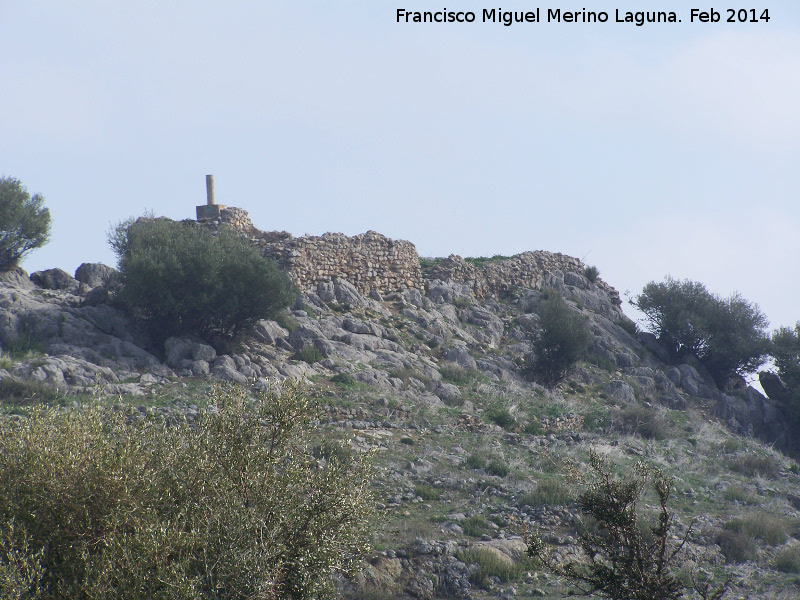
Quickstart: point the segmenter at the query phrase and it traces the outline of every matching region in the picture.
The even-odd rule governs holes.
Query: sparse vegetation
[[[673,482],[659,471],[652,472],[640,462],[635,465],[633,476],[617,477],[612,474],[610,465],[596,453],[591,452],[590,461],[594,480],[587,490],[578,496],[578,503],[584,515],[593,524],[577,530],[583,554],[582,560],[560,561],[551,554],[546,545],[537,534],[530,538],[528,549],[529,555],[540,560],[548,569],[570,580],[584,594],[599,594],[613,600],[650,599],[665,600],[681,598],[688,587],[675,576],[681,564],[680,554],[686,541],[686,536],[675,541],[672,532],[674,524],[668,505],[673,487]],[[658,499],[658,514],[655,523],[643,526],[637,503],[649,481]],[[721,599],[727,589],[727,583],[714,590],[707,586],[699,588],[705,598]]]
[[[584,275],[589,281],[594,283],[598,278],[600,273],[598,268],[595,266],[587,266],[584,271]]]

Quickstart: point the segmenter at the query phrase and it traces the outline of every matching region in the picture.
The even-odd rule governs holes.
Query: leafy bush
[[[533,338],[534,358],[527,363],[527,368],[542,385],[552,386],[561,381],[576,362],[585,355],[592,338],[586,318],[574,311],[558,293],[550,293],[540,309],[539,316],[540,331]]]
[[[331,596],[331,573],[353,573],[366,547],[364,529],[369,510],[368,464],[354,455],[326,450],[328,459],[324,465],[312,455],[309,425],[317,413],[296,382],[286,382],[279,388],[252,397],[242,388],[216,388],[209,411],[201,413],[195,423],[168,427],[152,419],[130,420],[124,412],[95,406],[65,412],[47,409],[29,410],[26,419],[0,421],[0,523],[14,523],[14,535],[6,533],[0,555],[0,580],[8,571],[19,580],[36,576],[43,600],[101,598],[105,600],[217,600],[251,598],[313,599]],[[6,556],[17,557],[10,566]],[[36,583],[29,580],[31,595]]]
[[[596,282],[599,276],[599,269],[595,266],[587,266],[584,271],[584,276],[591,282]]]
[[[44,207],[44,198],[39,194],[31,195],[18,179],[3,176],[0,180],[0,271],[6,271],[17,266],[22,257],[29,252],[46,244],[49,238],[51,217],[48,209]]]
[[[783,327],[773,332],[771,340],[771,352],[778,370],[778,375],[785,385],[788,393],[783,397],[774,398],[780,403],[783,410],[796,429],[800,427],[800,321],[794,329]]]
[[[296,360],[305,362],[311,364],[318,362],[324,359],[324,356],[320,350],[314,346],[308,345],[296,353],[293,357]]]
[[[161,339],[174,335],[196,335],[207,340],[230,339],[239,331],[260,319],[274,316],[294,299],[292,287],[288,279],[271,260],[262,257],[252,245],[233,231],[225,229],[214,236],[205,228],[191,222],[174,222],[167,219],[142,218],[122,223],[109,233],[109,241],[119,258],[119,269],[123,287],[117,298],[137,317],[146,323],[154,337]]]
[[[700,283],[687,280],[680,281],[667,277],[663,283],[649,282],[632,303],[645,314],[650,329],[669,349],[676,358],[687,353],[696,356],[714,377],[718,385],[725,385],[733,375],[744,375],[755,371],[763,362],[768,350],[768,339],[766,333],[768,321],[757,305],[747,301],[735,293],[725,300],[711,293]]]
[[[489,419],[499,426],[505,429],[512,429],[516,426],[517,422],[515,418],[506,407],[495,407],[486,412]]]

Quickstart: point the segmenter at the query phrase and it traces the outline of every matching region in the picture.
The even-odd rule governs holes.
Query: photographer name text
[[[400,8],[396,10],[396,22],[403,24],[423,24],[498,23],[507,27],[515,24],[528,23],[598,23],[602,24],[611,23],[629,24],[641,27],[650,24],[689,23],[700,24],[723,23],[766,23],[770,21],[769,10],[762,8],[722,8],[690,9],[685,13],[680,14],[674,11],[624,11],[617,9],[610,11],[569,11],[560,9],[538,8],[526,11],[505,11],[501,8],[493,9],[484,9],[479,12],[449,10],[445,8],[440,11],[417,11]]]

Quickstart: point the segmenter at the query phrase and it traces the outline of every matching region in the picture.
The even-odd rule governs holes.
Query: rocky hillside
[[[562,580],[537,571],[523,559],[523,535],[528,526],[542,527],[563,556],[577,551],[574,536],[576,508],[571,502],[591,447],[608,455],[621,466],[642,458],[677,478],[676,508],[679,531],[694,526],[685,555],[705,569],[733,577],[732,598],[796,598],[800,592],[800,481],[797,464],[772,449],[787,437],[773,403],[750,386],[723,393],[698,363],[670,364],[653,336],[638,332],[622,312],[618,294],[605,281],[586,279],[581,261],[547,253],[526,253],[517,257],[466,261],[457,257],[421,261],[424,291],[412,288],[385,294],[361,291],[345,279],[322,280],[299,296],[294,307],[275,321],[261,321],[226,354],[196,339],[169,338],[163,347],[154,347],[112,303],[117,283],[114,269],[101,265],[83,264],[73,276],[56,269],[27,275],[21,269],[0,275],[0,395],[5,413],[13,415],[18,405],[42,401],[69,405],[99,398],[140,415],[169,420],[180,412],[190,418],[204,407],[209,387],[222,380],[260,387],[273,377],[305,377],[326,408],[320,426],[329,436],[348,439],[354,451],[377,448],[375,551],[358,580],[339,582],[348,598],[529,597],[562,598],[569,589]],[[593,337],[590,354],[558,389],[548,390],[532,382],[523,368],[538,310],[549,290],[558,291],[589,320]],[[527,260],[542,268],[535,281],[518,277]]]

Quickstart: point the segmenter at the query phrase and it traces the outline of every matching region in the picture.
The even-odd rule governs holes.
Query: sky
[[[195,206],[205,203],[205,174],[215,174],[217,203],[245,208],[258,229],[317,235],[330,231],[353,235],[370,230],[413,242],[422,256],[493,256],[540,249],[572,255],[600,268],[601,277],[623,293],[637,294],[647,282],[670,276],[698,281],[724,297],[734,292],[759,305],[775,327],[800,321],[800,2],[779,0],[749,2],[759,18],[767,8],[770,21],[726,23],[728,5],[715,3],[720,22],[690,22],[693,4],[682,1],[586,0],[568,9],[609,13],[608,23],[482,23],[482,9],[529,10],[568,7],[561,0],[492,4],[472,1],[392,3],[358,0],[283,2],[208,1],[1,0],[0,15],[0,175],[18,177],[31,193],[42,193],[53,218],[51,242],[21,264],[28,272],[56,267],[72,272],[83,262],[116,263],[105,237],[113,224],[149,210],[174,219],[194,218]],[[475,23],[397,23],[396,11],[475,11]],[[654,11],[674,11],[681,23],[615,23],[616,12],[641,10],[642,3]]]

